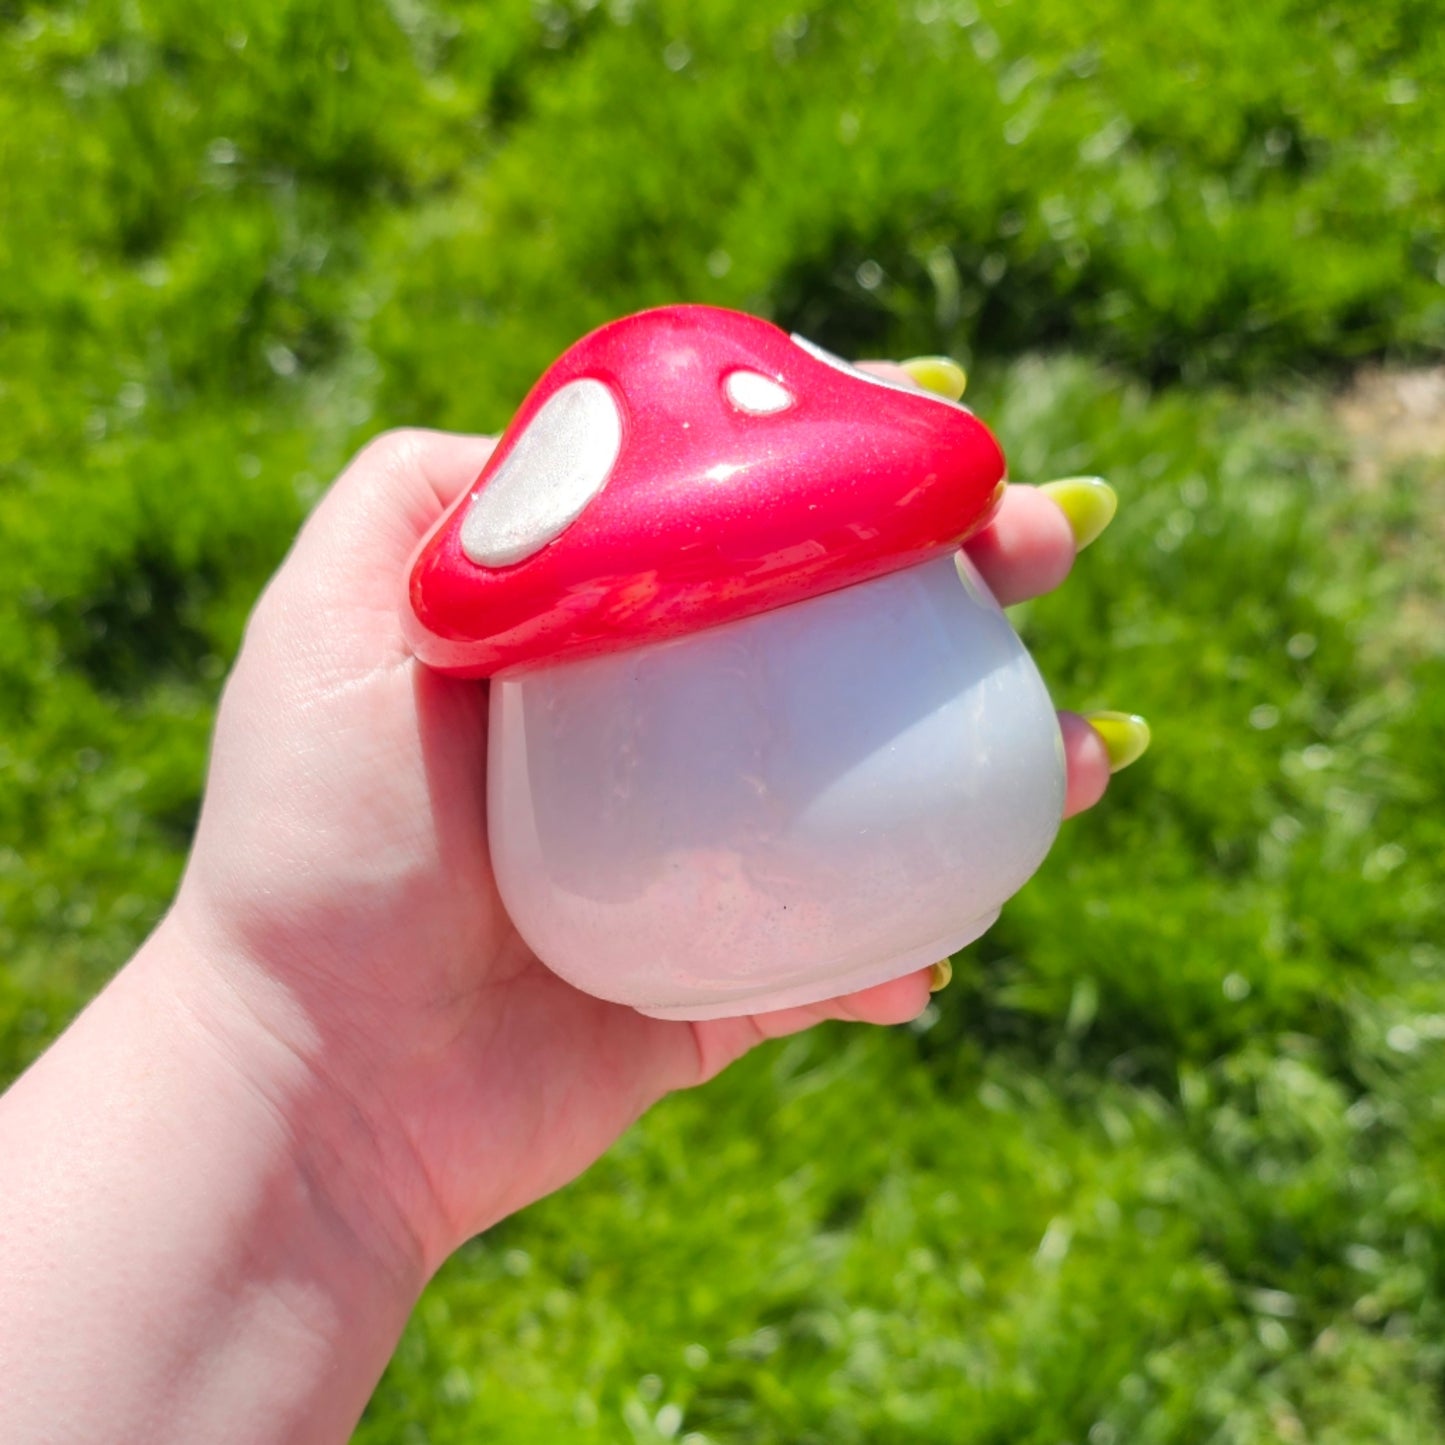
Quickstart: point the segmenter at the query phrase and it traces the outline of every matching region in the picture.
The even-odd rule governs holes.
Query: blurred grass
[[[974,404],[997,428],[1019,479],[1098,470],[1121,490],[1121,516],[1061,591],[1022,619],[1061,704],[1138,708],[1155,724],[1156,748],[1060,846],[917,1029],[876,1036],[833,1029],[759,1054],[707,1091],[657,1110],[588,1179],[468,1248],[431,1288],[358,1436],[363,1440],[850,1442],[1418,1441],[1441,1437],[1445,1017],[1438,859],[1445,854],[1440,459],[1395,456],[1367,473],[1334,408],[1334,389],[1358,360],[1425,361],[1445,338],[1445,186],[1434,97],[1445,80],[1445,30],[1432,3],[917,3],[357,3],[0,5],[0,1077],[19,1070],[144,935],[173,888],[196,805],[212,705],[251,601],[323,484],[365,435],[400,422],[494,429],[547,361],[593,322],[682,296],[753,308],[851,353],[953,352],[974,368]]]

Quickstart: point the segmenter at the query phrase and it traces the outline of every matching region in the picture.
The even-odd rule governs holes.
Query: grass
[[[972,364],[974,397],[1024,479],[1098,470],[1120,489],[1121,515],[1062,591],[1020,617],[1061,705],[1138,708],[1155,724],[1156,747],[1063,842],[917,1028],[880,1035],[834,1028],[757,1054],[703,1094],[670,1100],[579,1184],[466,1248],[430,1289],[357,1437],[362,1441],[1079,1442],[1421,1441],[1443,1435],[1445,955],[1436,873],[1445,849],[1438,454],[1367,450],[1335,399],[1357,361],[1420,364],[1445,341],[1445,195],[1429,98],[1445,79],[1445,40],[1428,3],[1251,4],[865,3],[344,4],[146,2],[0,6],[0,537],[0,1078],[19,1071],[142,937],[173,889],[195,810],[212,707],[251,601],[324,483],[364,436],[396,422],[496,428],[551,356],[598,319],[679,296],[758,309],[848,352],[950,351]]]

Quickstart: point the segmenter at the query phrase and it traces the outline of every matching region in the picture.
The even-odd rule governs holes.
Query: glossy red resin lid
[[[1001,493],[1005,459],[988,429],[958,403],[878,380],[755,317],[704,306],[677,306],[641,313],[602,327],[568,349],[531,391],[477,481],[420,546],[410,571],[408,639],[422,661],[450,673],[488,675],[605,653],[706,628],[857,583],[953,549],[990,517]]]

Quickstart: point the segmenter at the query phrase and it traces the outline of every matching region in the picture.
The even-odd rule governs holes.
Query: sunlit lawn
[[[1061,705],[1144,711],[1157,741],[1097,813],[1079,821],[917,1027],[882,1034],[836,1028],[762,1051],[710,1089],[659,1108],[585,1180],[466,1249],[432,1286],[360,1432],[363,1441],[1067,1442],[1419,1442],[1444,1436],[1445,946],[1436,874],[1445,851],[1440,432],[1339,398],[1362,358],[1425,367],[1445,337],[1445,198],[1431,96],[1445,80],[1445,31],[1426,5],[1133,3],[745,4],[240,4],[0,5],[0,1074],[21,1068],[143,936],[173,888],[197,800],[212,705],[251,601],[309,505],[355,444],[393,423],[496,428],[551,356],[599,319],[680,297],[758,309],[850,353],[954,352],[1021,480],[1095,471],[1115,482],[1122,511],[1062,591],[1019,617]]]

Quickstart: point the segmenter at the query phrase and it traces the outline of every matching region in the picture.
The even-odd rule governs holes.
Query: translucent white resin
[[[1040,863],[1057,831],[1065,795],[1062,746],[1051,702],[1027,651],[975,572],[946,558],[779,610],[677,640],[492,682],[489,805],[493,857],[503,898],[522,936],[550,967],[580,988],[659,1016],[698,1019],[764,1011],[836,996],[929,964],[975,939]]]

